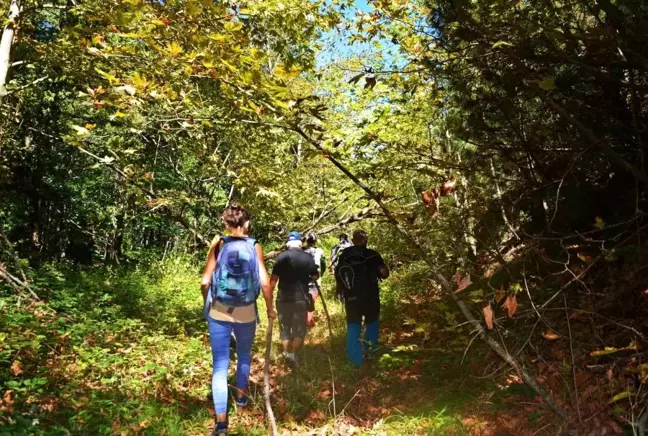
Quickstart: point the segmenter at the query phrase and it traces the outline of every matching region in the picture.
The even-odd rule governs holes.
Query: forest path
[[[102,269],[60,272],[46,278],[52,290],[49,303],[0,300],[0,351],[14,350],[19,357],[10,367],[16,378],[1,395],[0,436],[29,435],[206,435],[213,426],[213,411],[210,393],[211,355],[206,325],[201,313],[193,262],[176,260],[155,267],[113,272]],[[523,386],[476,340],[463,358],[470,339],[447,327],[452,324],[448,307],[442,301],[418,302],[394,301],[384,297],[381,319],[381,349],[358,370],[347,363],[345,353],[345,319],[342,305],[328,297],[334,333],[330,336],[319,302],[317,323],[308,336],[299,373],[294,373],[282,363],[278,331],[275,323],[271,370],[272,402],[281,434],[304,435],[425,435],[495,435],[558,434],[553,418]],[[251,379],[252,408],[240,412],[230,411],[231,434],[268,435],[263,395],[263,373],[266,327],[264,301],[258,300],[262,319],[256,333]]]
[[[527,388],[502,374],[494,378],[482,378],[485,364],[475,356],[479,351],[470,352],[462,363],[465,343],[451,344],[442,332],[423,343],[415,325],[405,321],[401,313],[385,313],[381,327],[381,347],[374,357],[358,369],[347,363],[345,353],[345,327],[343,306],[329,297],[328,303],[333,325],[333,337],[330,339],[325,317],[318,303],[319,315],[316,326],[309,333],[299,372],[295,374],[281,361],[277,327],[274,331],[273,358],[271,370],[272,402],[281,434],[302,435],[401,435],[437,435],[514,435],[533,434],[534,429],[543,429],[553,434],[553,416],[541,408]],[[264,319],[257,332],[251,379],[251,390],[255,405],[251,410],[231,413],[230,418],[232,434],[266,434],[263,391],[264,343],[267,323]]]

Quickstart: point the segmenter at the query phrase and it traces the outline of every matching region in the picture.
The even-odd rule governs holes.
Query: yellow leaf
[[[95,128],[97,126],[94,124],[86,124],[85,127],[86,129],[91,130]]]
[[[215,61],[213,56],[211,55],[207,55],[203,57],[201,61],[204,67],[205,66],[207,68],[213,68],[215,65]]]
[[[187,6],[187,11],[190,17],[191,16],[195,16],[199,15],[202,11],[202,7],[198,4],[195,2],[189,2]]]
[[[594,227],[596,227],[600,229],[603,229],[605,226],[605,224],[602,218],[597,216],[595,219]]]
[[[143,89],[147,87],[149,83],[145,76],[140,75],[140,74],[141,73],[137,72],[132,76],[131,80],[134,86],[139,89]]]
[[[216,41],[222,41],[227,39],[229,37],[226,35],[213,33],[209,35],[208,34],[209,39]]]
[[[167,43],[166,49],[169,54],[174,57],[178,56],[179,54],[183,52],[183,48],[174,41],[168,44]]]
[[[224,26],[226,30],[230,32],[234,32],[238,31],[242,29],[242,23],[239,21],[237,22],[227,21]]]
[[[95,67],[95,71],[103,77],[108,80],[111,85],[115,85],[119,83],[120,82],[118,78],[112,74],[101,70]]]

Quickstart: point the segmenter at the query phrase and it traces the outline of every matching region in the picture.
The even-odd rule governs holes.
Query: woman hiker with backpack
[[[267,270],[263,261],[264,255],[261,247],[254,239],[249,237],[250,216],[243,207],[233,204],[226,209],[222,216],[228,235],[219,239],[214,251],[210,250],[201,282],[201,288],[204,301],[204,311],[208,324],[213,360],[212,390],[216,419],[216,426],[213,436],[227,436],[227,401],[228,397],[227,380],[230,353],[229,347],[232,330],[236,339],[237,375],[236,406],[246,407],[248,402],[246,394],[250,370],[251,356],[251,349],[258,319],[256,301],[262,288],[266,303],[269,323],[277,316],[274,311]]]

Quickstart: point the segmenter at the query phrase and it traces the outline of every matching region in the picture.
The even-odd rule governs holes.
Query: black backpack
[[[370,288],[376,280],[376,272],[370,270],[368,260],[365,254],[364,250],[357,250],[350,248],[342,252],[335,269],[335,273],[337,281],[343,293],[345,300],[349,302],[358,301],[364,301],[367,297]]]

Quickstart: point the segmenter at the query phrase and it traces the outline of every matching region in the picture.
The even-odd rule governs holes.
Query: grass
[[[199,267],[189,259],[177,258],[124,272],[96,269],[77,270],[64,266],[50,266],[40,271],[36,289],[47,298],[47,304],[29,302],[8,294],[0,295],[0,435],[48,435],[81,434],[203,435],[213,423],[210,393],[211,357],[197,282]],[[342,306],[328,297],[334,332],[331,338],[322,312],[304,350],[301,370],[296,375],[282,365],[276,324],[272,370],[273,406],[280,427],[285,434],[357,434],[374,435],[397,434],[471,434],[485,414],[507,407],[491,381],[466,376],[468,368],[460,364],[463,346],[430,346],[429,333],[419,334],[404,322],[406,309],[401,313],[387,311],[382,324],[383,349],[372,360],[359,369],[348,365],[345,355],[345,320]],[[262,392],[264,340],[267,326],[263,299],[258,300],[262,320],[256,334],[251,380],[252,409],[241,413],[232,410],[230,417],[232,433],[244,435],[267,434]]]

